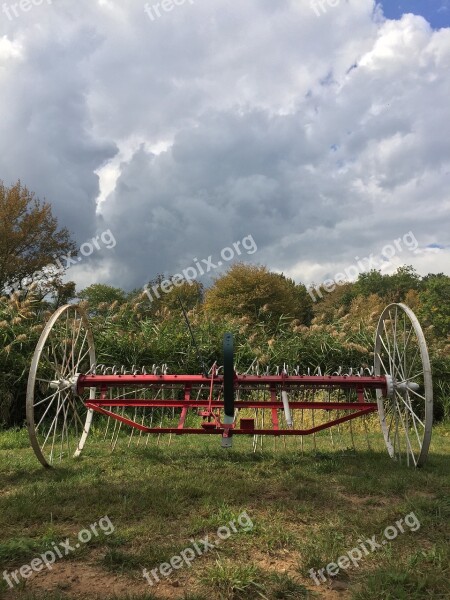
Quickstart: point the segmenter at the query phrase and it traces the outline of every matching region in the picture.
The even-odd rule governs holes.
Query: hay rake
[[[47,467],[81,454],[92,425],[94,412],[102,415],[104,423],[103,439],[108,439],[112,449],[125,440],[127,444],[160,444],[164,435],[171,442],[174,435],[220,435],[222,447],[229,448],[235,436],[251,436],[253,451],[263,448],[263,441],[268,435],[297,449],[299,437],[303,452],[305,439],[312,439],[314,450],[325,435],[332,448],[354,446],[362,431],[370,450],[367,422],[377,411],[388,453],[393,458],[414,466],[423,466],[429,449],[433,414],[433,398],[430,362],[423,332],[413,312],[404,304],[390,304],[381,314],[376,332],[373,367],[324,374],[318,367],[314,372],[286,365],[273,369],[253,363],[245,373],[238,373],[234,366],[232,334],[224,335],[223,365],[213,364],[208,372],[200,374],[171,374],[165,365],[145,369],[109,367],[97,364],[93,337],[85,311],[79,305],[67,305],[58,309],[46,324],[36,348],[29,375],[27,393],[27,423],[31,444],[39,461]],[[131,428],[128,439],[121,428],[125,425]],[[355,419],[363,424],[358,431]]]

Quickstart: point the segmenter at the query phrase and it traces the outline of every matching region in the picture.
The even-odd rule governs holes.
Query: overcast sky
[[[109,228],[117,243],[113,250],[103,247],[68,271],[80,288],[97,281],[127,288],[140,287],[159,272],[172,274],[192,265],[193,258],[216,260],[223,249],[251,234],[259,250],[241,256],[242,260],[266,265],[305,283],[319,282],[372,255],[378,258],[387,244],[401,239],[385,272],[401,264],[413,264],[420,273],[450,271],[450,0],[390,0],[379,6],[372,0],[184,0],[145,3],[141,0],[28,0],[21,3],[5,0],[0,11],[0,176],[8,185],[18,179],[52,204],[61,224],[67,225],[80,245]]]

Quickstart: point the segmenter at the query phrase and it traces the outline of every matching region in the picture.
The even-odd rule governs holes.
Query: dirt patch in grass
[[[311,593],[311,598],[327,600],[349,600],[350,596],[349,588],[350,586],[349,582],[336,579],[329,580],[325,583],[319,586],[313,585],[311,579],[300,576],[298,570],[298,566],[300,557],[300,553],[295,551],[281,550],[272,555],[257,553],[252,556],[252,562],[264,571],[287,575],[299,584],[304,585]]]
[[[28,580],[25,588],[15,590],[5,594],[5,599],[9,598],[13,600],[23,597],[24,590],[35,593],[37,597],[47,598],[47,594],[62,593],[71,599],[106,598],[117,596],[123,597],[153,593],[159,598],[170,600],[178,600],[184,597],[186,589],[185,582],[170,580],[161,581],[157,586],[150,587],[144,579],[140,581],[122,574],[113,574],[109,571],[104,570],[93,564],[71,561],[62,561],[54,564],[51,571],[47,570],[32,575]]]
[[[392,502],[390,498],[379,496],[362,495],[351,494],[347,492],[340,492],[340,496],[351,505],[357,505],[364,506],[368,505],[375,506],[389,506]]]

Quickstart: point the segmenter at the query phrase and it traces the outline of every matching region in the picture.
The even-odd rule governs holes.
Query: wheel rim
[[[400,461],[406,461],[407,465],[420,466],[425,462],[430,444],[433,413],[433,393],[430,361],[423,331],[414,313],[405,304],[391,304],[383,311],[378,324],[375,342],[375,375],[389,375],[392,379],[391,393],[386,397],[381,390],[377,390],[377,401],[381,426],[388,452],[391,457]]]
[[[93,411],[86,409],[83,401],[75,393],[77,374],[89,372],[95,365],[95,349],[91,330],[85,313],[78,305],[66,305],[57,310],[46,325],[41,335],[32,360],[28,381],[26,405],[27,425],[31,444],[38,459],[45,466],[52,466],[71,456],[77,456],[81,453],[91,426]],[[90,389],[90,398],[95,398],[95,389]]]

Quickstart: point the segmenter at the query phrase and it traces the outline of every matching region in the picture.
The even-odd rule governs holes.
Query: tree
[[[422,306],[419,310],[419,317],[425,325],[433,325],[435,334],[444,338],[450,335],[450,305],[449,301],[450,295],[450,278],[442,273],[437,274],[431,274],[426,276],[423,281],[425,289],[419,293]]]
[[[379,271],[375,269],[360,274],[354,285],[354,290],[357,295],[362,295],[366,297],[373,294],[377,294],[390,302],[399,302],[404,301],[406,294],[411,290],[419,290],[421,283],[421,279],[413,267],[405,265],[400,267],[391,275],[386,274],[384,275]]]
[[[71,281],[67,283],[54,283],[53,300],[53,307],[55,310],[60,307],[68,303],[76,297],[76,286],[75,282]]]
[[[92,284],[77,294],[78,298],[87,302],[88,304],[88,309],[91,315],[95,315],[108,312],[111,306],[116,303],[120,305],[125,303],[127,296],[125,292],[122,289],[104,284]]]
[[[46,202],[42,202],[19,181],[8,188],[0,179],[0,291],[9,293],[13,291],[25,291],[33,284],[45,295],[59,285],[65,269],[62,262],[66,256],[76,255],[76,247],[67,228],[59,228],[57,220],[52,214],[51,205]]]
[[[318,297],[317,301],[314,306],[314,314],[319,318],[321,323],[332,323],[344,314],[349,312],[352,301],[357,296],[356,285],[352,282],[347,282],[342,285],[336,286],[332,292],[328,293],[322,292],[323,298]]]
[[[355,296],[359,295],[368,296],[373,294],[377,294],[381,296],[385,296],[389,287],[387,275],[382,275],[380,271],[373,269],[369,271],[360,273],[357,280],[354,284],[354,288]]]
[[[190,282],[184,281],[180,282],[176,285],[171,285],[165,293],[164,290],[164,282],[172,282],[174,276],[166,276],[159,274],[145,286],[149,314],[154,316],[159,315],[163,312],[178,312],[181,310],[180,299],[185,310],[189,311],[203,302],[204,291],[203,284],[195,280]]]
[[[237,263],[223,276],[215,280],[214,284],[205,294],[205,308],[208,313],[226,317],[246,318],[250,323],[265,322],[275,325],[282,316],[292,320],[297,319],[303,324],[309,324],[312,317],[312,301],[303,285],[298,285],[292,280],[281,274],[271,272],[265,267]]]
[[[398,268],[396,272],[389,276],[389,284],[390,298],[395,302],[399,302],[403,301],[410,290],[419,290],[421,286],[421,277],[412,266],[405,265]]]

